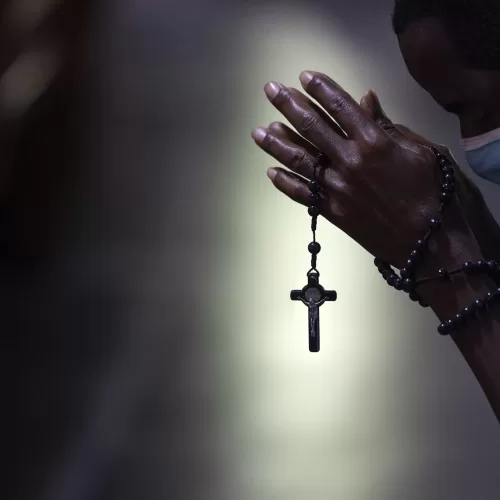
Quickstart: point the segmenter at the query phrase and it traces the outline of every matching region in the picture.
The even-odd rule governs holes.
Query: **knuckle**
[[[318,121],[318,117],[311,113],[305,113],[302,117],[300,121],[299,127],[301,132],[305,133],[309,132],[317,127]]]
[[[305,166],[306,160],[306,155],[305,151],[301,150],[294,150],[291,157],[290,162],[290,168],[293,170],[301,170],[301,167]]]
[[[386,149],[389,143],[389,137],[383,134],[377,133],[376,129],[371,131],[365,132],[364,139],[364,145],[367,152],[373,152],[377,151],[378,152],[382,150]]]
[[[272,135],[268,131],[262,141],[262,147],[267,150],[273,150],[275,145],[276,145],[276,138]]]
[[[328,105],[328,110],[334,113],[341,113],[347,111],[349,108],[349,104],[347,100],[344,95],[340,94],[335,94],[328,99],[327,107]]]

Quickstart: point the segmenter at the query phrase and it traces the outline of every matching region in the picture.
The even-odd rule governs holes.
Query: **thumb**
[[[419,144],[428,145],[432,144],[416,134],[409,129],[398,124],[394,124],[386,114],[381,105],[379,98],[373,89],[372,89],[361,98],[360,106],[364,111],[366,115],[374,121],[387,133],[403,147],[416,151],[417,145]]]
[[[403,138],[404,136],[396,127],[386,114],[382,107],[379,99],[375,91],[371,89],[361,98],[360,106],[366,111],[367,111],[371,119],[375,121],[380,127],[390,134],[399,138]]]

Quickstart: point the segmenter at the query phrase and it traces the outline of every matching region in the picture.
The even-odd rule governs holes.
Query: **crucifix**
[[[290,293],[291,300],[301,300],[308,308],[309,347],[310,352],[318,352],[320,348],[319,339],[320,328],[319,327],[319,307],[326,301],[334,301],[338,298],[336,291],[326,291],[319,283],[319,272],[313,268],[307,273],[308,279],[308,284],[301,290],[292,290]]]

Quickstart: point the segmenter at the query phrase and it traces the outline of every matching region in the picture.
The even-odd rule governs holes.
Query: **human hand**
[[[408,148],[414,143],[433,148],[447,155],[453,164],[455,181],[455,190],[461,210],[480,247],[482,256],[486,259],[500,261],[500,227],[491,213],[480,190],[470,177],[461,168],[450,149],[445,145],[434,143],[403,125],[393,124],[384,111],[377,97],[368,93],[360,100],[360,106],[367,111],[369,116],[396,139],[400,144],[405,144]]]
[[[312,176],[314,162],[320,151],[329,159],[329,165],[320,171],[318,178],[322,188],[319,210],[323,216],[350,236],[371,253],[399,268],[403,267],[415,244],[427,231],[429,219],[437,213],[439,208],[441,179],[435,156],[430,147],[408,139],[402,140],[400,131],[378,122],[375,115],[377,97],[371,92],[359,104],[330,78],[320,73],[305,72],[300,75],[302,84],[307,93],[323,107],[325,111],[298,90],[274,83],[267,84],[265,90],[269,100],[288,120],[298,132],[276,121],[266,129],[260,127],[252,132],[254,139],[262,149],[291,170],[275,168],[268,171],[275,187],[298,203],[307,205],[309,193],[307,182]],[[455,197],[447,209],[447,225],[441,233],[440,256],[444,258],[462,253],[465,248],[477,245]]]

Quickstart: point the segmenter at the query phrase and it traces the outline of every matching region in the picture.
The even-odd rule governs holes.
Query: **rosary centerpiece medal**
[[[317,219],[319,214],[319,209],[318,207],[320,186],[318,182],[318,172],[325,157],[321,152],[315,162],[313,170],[313,177],[308,186],[310,192],[308,212],[311,217],[311,227],[313,235],[313,241],[308,245],[308,249],[311,254],[311,268],[307,273],[308,283],[300,290],[292,290],[290,293],[291,300],[301,300],[308,308],[308,316],[309,352],[318,352],[320,349],[320,342],[319,307],[326,301],[335,301],[337,297],[336,291],[326,291],[319,283],[319,272],[316,267],[317,265],[317,256],[321,249],[320,245],[316,240]]]

